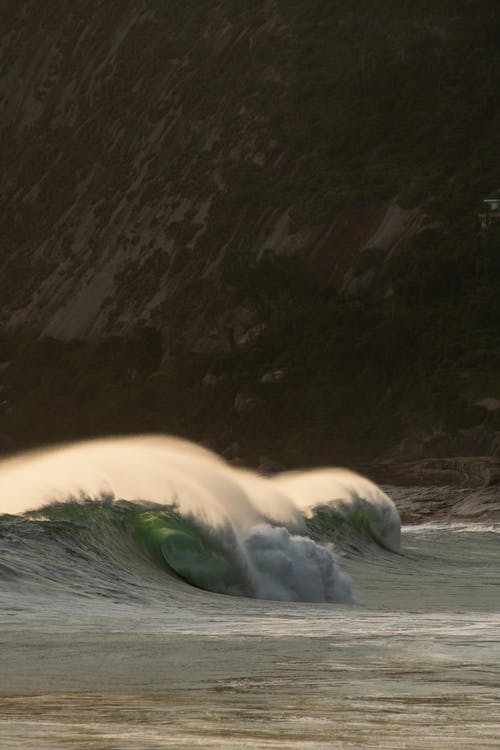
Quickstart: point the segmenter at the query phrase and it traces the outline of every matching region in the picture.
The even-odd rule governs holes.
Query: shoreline
[[[500,522],[500,491],[498,487],[468,488],[460,488],[452,485],[436,486],[399,486],[383,484],[382,488],[394,502],[399,513],[402,524],[416,524],[424,522]]]

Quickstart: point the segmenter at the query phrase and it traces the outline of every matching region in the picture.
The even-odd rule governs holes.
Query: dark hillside
[[[500,422],[500,377],[500,234],[495,224],[480,233],[481,201],[500,186],[500,8],[490,1],[317,0],[121,1],[0,0],[0,75],[2,174],[0,185],[0,319],[3,325],[0,420],[5,448],[107,432],[158,430],[184,434],[254,463],[264,454],[286,464],[369,460],[408,437],[412,456],[494,451]]]

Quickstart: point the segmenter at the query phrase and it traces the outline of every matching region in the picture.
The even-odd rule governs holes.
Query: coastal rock
[[[473,520],[480,522],[500,520],[500,493],[496,487],[492,487],[475,490],[450,486],[410,487],[401,487],[386,485],[384,489],[395,503],[403,523],[410,524],[432,521],[460,522]]]
[[[474,405],[484,409],[489,412],[498,411],[500,408],[500,400],[496,398],[488,397],[474,403]]]
[[[235,410],[238,414],[242,415],[254,412],[255,411],[264,404],[263,400],[257,397],[245,395],[241,393],[238,393],[235,398],[234,405]]]
[[[285,371],[281,369],[277,369],[266,373],[261,377],[260,382],[263,384],[277,383],[284,379],[285,375]]]
[[[378,482],[410,486],[437,486],[450,485],[455,487],[480,488],[494,486],[500,484],[500,458],[493,456],[430,458],[415,461],[401,462],[391,461],[370,467],[370,473]]]

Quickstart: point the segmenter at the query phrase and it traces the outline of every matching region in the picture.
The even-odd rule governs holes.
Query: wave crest
[[[101,500],[104,494],[111,503],[126,509],[137,539],[152,559],[166,563],[171,572],[196,587],[220,593],[267,599],[320,602],[353,602],[348,579],[339,568],[331,542],[342,536],[364,534],[390,550],[399,551],[400,519],[390,499],[376,485],[347,470],[333,469],[287,473],[268,479],[232,467],[210,452],[186,441],[157,437],[140,437],[95,440],[22,455],[0,463],[0,511],[7,513],[25,513],[53,503],[64,503],[68,514],[75,500]]]

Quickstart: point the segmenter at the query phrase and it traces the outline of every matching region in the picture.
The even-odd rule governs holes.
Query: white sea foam
[[[182,516],[192,521],[227,551],[241,568],[256,597],[308,601],[352,601],[348,580],[339,569],[331,548],[306,536],[307,523],[318,507],[330,509],[337,519],[348,524],[361,519],[372,536],[389,549],[399,550],[400,519],[390,499],[376,485],[342,468],[286,473],[271,479],[232,467],[210,451],[188,442],[169,437],[143,436],[130,438],[110,438],[77,443],[28,453],[3,461],[0,465],[0,512],[14,514],[35,510],[47,504],[81,498],[124,500],[159,506],[174,506]]]

